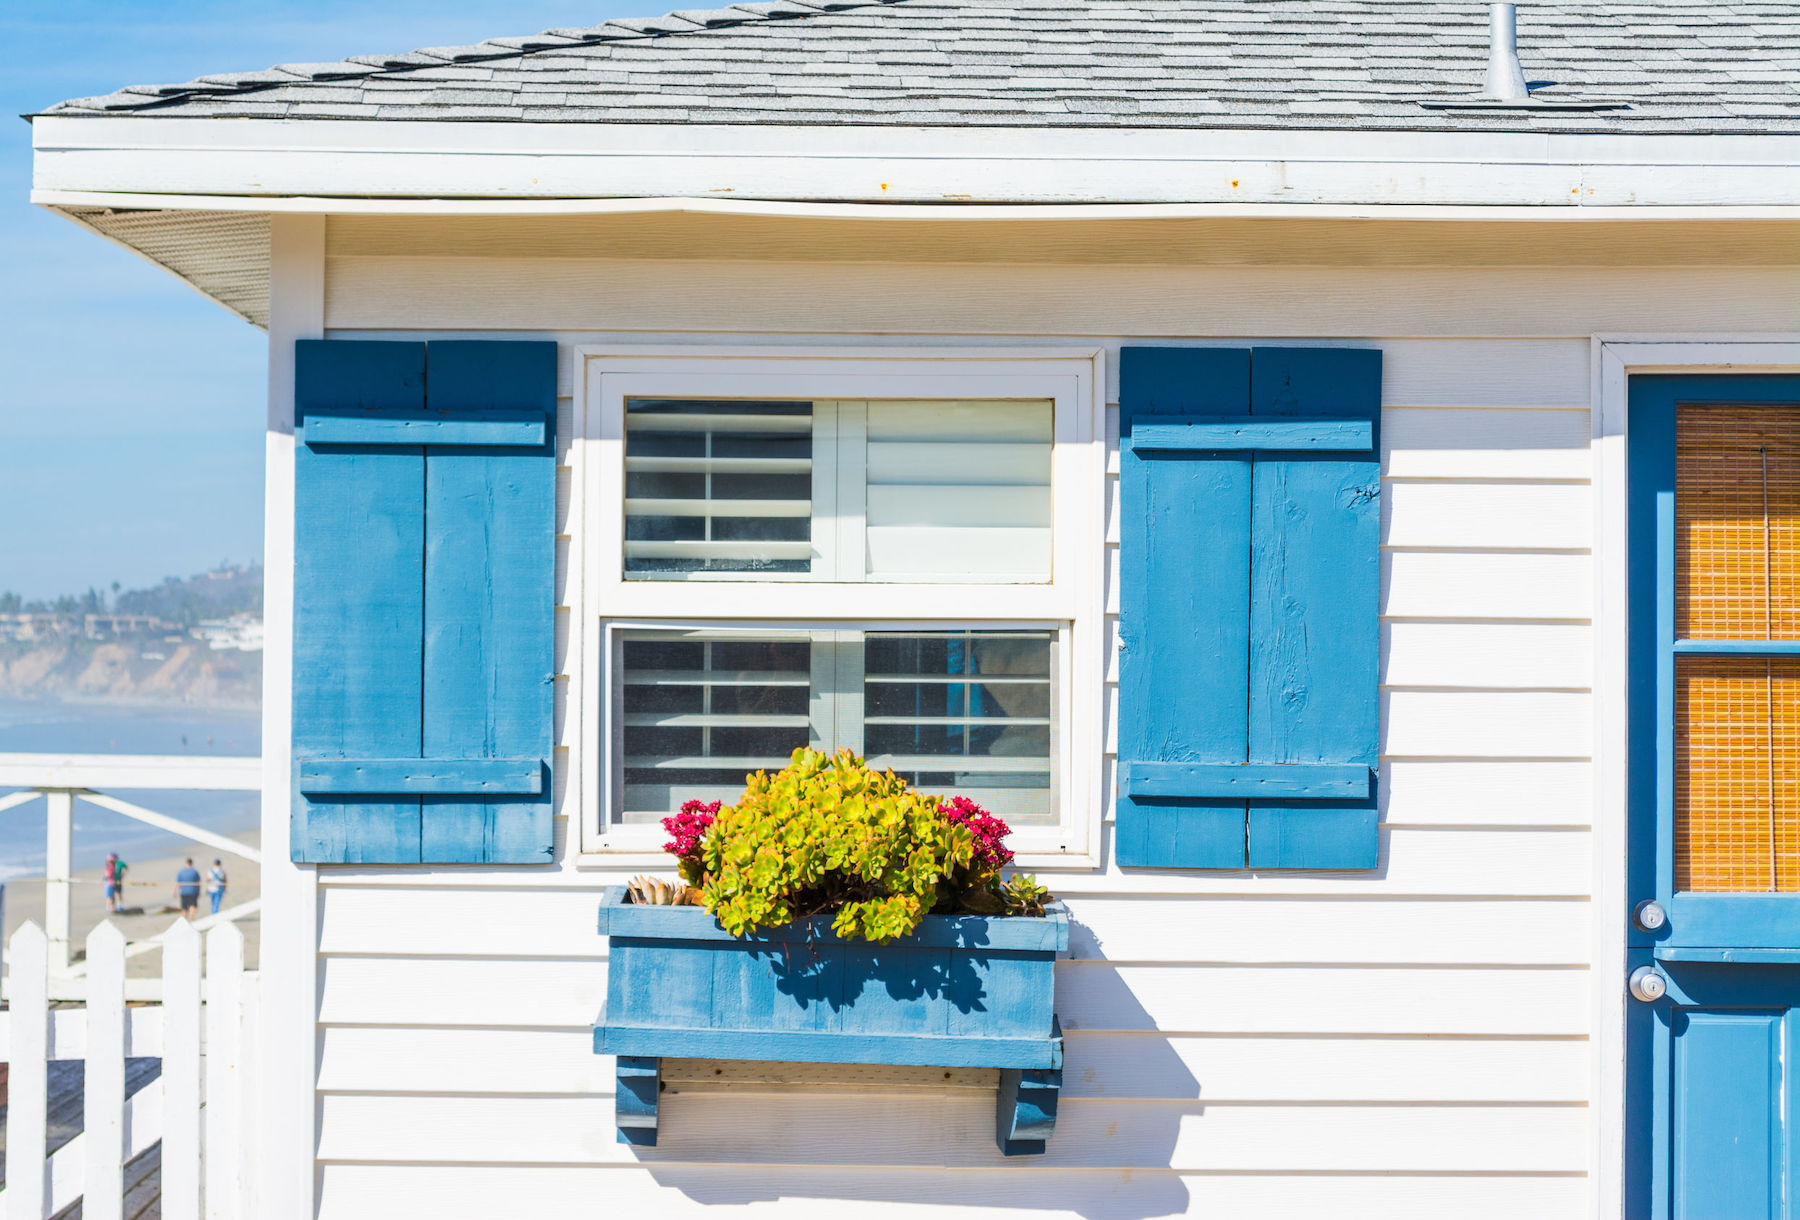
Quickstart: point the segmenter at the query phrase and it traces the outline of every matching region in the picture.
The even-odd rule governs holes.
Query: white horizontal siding
[[[1326,1035],[1487,1035],[1497,1037],[1581,1036],[1588,1029],[1586,968],[1565,966],[1392,966],[1345,963],[1266,965],[1151,964],[1125,965],[1092,959],[1060,963],[1057,972],[1057,1010],[1066,1029],[1178,1033],[1302,1033]],[[604,1002],[606,966],[600,959],[331,957],[326,960],[320,1018],[324,1025],[374,1025],[410,1028],[590,1028]],[[455,1080],[455,1070],[445,1064],[446,1082]]]
[[[1382,392],[1384,408],[1565,410],[1585,413],[1588,409],[1591,343],[1580,326],[1560,338],[1500,338],[1478,328],[1469,333],[1486,337],[1407,337],[1372,339],[1371,327],[1359,327],[1349,338],[1317,334],[1266,341],[1289,346],[1380,346],[1383,353]],[[982,333],[882,332],[876,337],[818,330],[791,332],[681,330],[656,333],[634,327],[620,330],[567,329],[554,322],[555,303],[548,303],[541,323],[509,333],[507,337],[552,339],[558,342],[559,445],[573,435],[572,387],[576,344],[635,350],[650,342],[678,353],[683,347],[729,345],[747,347],[837,346],[847,342],[899,347],[993,347],[997,342],[1066,347],[1097,346],[1106,353],[1107,400],[1116,404],[1119,394],[1119,350],[1122,346],[1179,342],[1183,345],[1241,346],[1262,341],[1245,325],[1209,332],[1198,318],[1179,338],[1124,337],[1116,327],[1099,333],[1059,332],[1046,326],[997,338]],[[478,338],[494,334],[477,324],[460,327],[429,327],[407,320],[403,304],[384,323],[350,327],[334,319],[329,329],[345,338],[418,338],[421,329],[436,332],[433,337]],[[1116,451],[1116,416],[1108,440]],[[1722,329],[1695,321],[1697,329]]]
[[[1403,757],[1507,758],[1512,757],[1583,758],[1589,754],[1592,724],[1591,696],[1585,691],[1444,690],[1392,690],[1382,692],[1382,754]]]
[[[1406,1037],[1356,1041],[1350,1054],[1344,1038],[1328,1036],[1259,1036],[1068,1031],[1063,1097],[1084,1099],[1240,1102],[1578,1102],[1585,1099],[1586,1046],[1582,1040]],[[321,1048],[319,1087],[328,1091],[466,1094],[609,1096],[614,1093],[613,1058],[593,1055],[589,1029],[419,1028],[351,1026],[327,1028]],[[996,1070],[666,1060],[661,1075],[671,1091],[791,1094],[822,1083],[839,1092],[875,1093],[958,1088],[994,1089]],[[442,1071],[447,1061],[463,1065],[452,1077]]]
[[[1589,498],[1586,483],[1565,482],[1539,483],[1489,481],[1388,479],[1383,486],[1382,545],[1396,548],[1570,550],[1585,550],[1589,543]]]
[[[1800,298],[1791,292],[1792,267],[1634,268],[1540,267],[1487,268],[1204,267],[821,265],[798,262],[667,261],[646,259],[374,257],[333,257],[327,260],[326,325],[333,329],[581,330],[644,333],[746,330],[803,333],[832,329],[848,334],[1243,336],[1300,340],[1365,336],[1555,338],[1597,333],[1781,332],[1800,328]]]
[[[1546,410],[1407,407],[1386,409],[1382,421],[1383,472],[1392,477],[1427,479],[1586,479],[1590,472],[1589,444],[1590,416],[1586,409]]]
[[[321,1170],[319,1220],[426,1213],[438,1220],[485,1220],[513,1214],[526,1198],[537,1216],[588,1216],[641,1205],[661,1218],[719,1217],[794,1220],[841,1220],[848,1213],[867,1220],[915,1220],[922,1213],[951,1220],[967,1216],[1126,1217],[1195,1214],[1268,1220],[1318,1220],[1322,1217],[1377,1216],[1385,1220],[1509,1220],[1580,1215],[1587,1188],[1580,1175],[1315,1175],[1132,1171],[1019,1170],[1016,1166],[946,1172],[935,1168],[891,1167],[876,1175],[860,1169],[689,1164],[660,1160],[655,1163],[529,1167],[330,1163]]]
[[[890,1212],[934,1203],[949,1214],[1572,1217],[1584,1208],[1588,1083],[1592,666],[1588,467],[1589,332],[1736,325],[1763,289],[1721,272],[1623,272],[1597,282],[1567,271],[1283,274],[1213,268],[1133,276],[1129,306],[1107,298],[1113,274],[904,272],[868,293],[868,269],[832,273],[759,265],[755,295],[768,333],[730,337],[745,344],[838,343],[821,325],[881,333],[880,343],[1103,343],[1116,402],[1118,339],[1083,335],[1249,335],[1360,343],[1385,329],[1384,349],[1381,859],[1373,873],[1125,873],[1115,867],[1043,874],[1077,920],[1072,959],[1059,965],[1057,1009],[1069,1038],[1064,1112],[1049,1158],[1006,1162],[992,1151],[992,1099],[984,1078],[796,1067],[708,1079],[701,1064],[670,1064],[663,1144],[651,1155],[613,1142],[610,1058],[592,1055],[588,1030],[604,1001],[607,951],[593,927],[599,889],[620,875],[570,860],[542,872],[332,869],[321,876],[322,1216],[355,1215],[396,1200],[451,1215],[504,1215],[526,1197],[540,1215],[587,1214],[601,1205],[664,1214]],[[456,260],[493,307],[478,316],[432,266],[378,266],[362,258],[332,260],[332,326],[362,328],[497,326],[562,341],[562,436],[570,436],[573,343],[708,343],[745,296],[710,264],[661,269],[653,290],[630,264],[583,287],[498,260]],[[1108,492],[1108,611],[1117,613],[1116,493]],[[477,1157],[490,1167],[477,1175],[449,1163]],[[562,712],[561,750],[579,750]],[[573,623],[559,622],[559,667]]]
[[[1071,933],[1070,956],[1124,962],[1337,962],[1585,964],[1587,911],[1584,898],[1542,894],[1526,898],[1401,898],[1382,888],[1377,877],[1331,882],[1327,893],[1297,894],[1306,881],[1276,876],[1265,887],[1249,876],[1228,890],[1223,879],[1204,902],[1185,895],[1082,895],[1073,901],[1078,922]],[[598,894],[573,888],[433,890],[330,887],[321,897],[321,949],[328,954],[406,955],[418,958],[600,958],[606,942],[594,932]],[[1415,831],[1414,837],[1455,841],[1475,849],[1510,832]],[[1553,830],[1529,832],[1539,851],[1512,860],[1568,851],[1571,835]],[[1574,869],[1563,872],[1545,862],[1568,890]],[[1585,842],[1577,837],[1571,855],[1581,864]],[[1131,887],[1155,890],[1156,878],[1147,878]]]
[[[1516,968],[1484,966],[1379,966],[1356,962],[1331,962],[1314,965],[1120,965],[1090,960],[1063,964],[1057,972],[1057,1011],[1066,1028],[1094,1031],[1265,1034],[1296,1033],[1346,1036],[1345,1055],[1358,1053],[1354,1035],[1489,1035],[1497,1037],[1581,1036],[1587,1031],[1587,980],[1585,968],[1544,966]]]
[[[1591,697],[1586,690],[1426,690],[1383,690],[1380,703],[1382,755],[1391,757],[1502,758],[1585,758],[1590,754]],[[1117,686],[1106,689],[1106,753],[1116,754],[1117,730]]]
[[[1056,1137],[1031,1169],[1088,1168],[1295,1172],[1363,1172],[1374,1162],[1391,1172],[1581,1172],[1585,1167],[1586,1109],[1579,1105],[1341,1105],[1312,1107],[1065,1099],[1059,1109]],[[1008,1163],[994,1144],[994,1100],[958,1089],[934,1095],[892,1093],[873,1106],[866,1096],[664,1093],[661,1107],[657,1161],[782,1165],[997,1167]],[[446,1163],[486,1160],[531,1164],[635,1163],[641,1154],[613,1138],[609,1098],[369,1094],[326,1094],[319,1157],[328,1161],[416,1161]]]
[[[1382,558],[1382,615],[1389,618],[1412,618],[1586,621],[1592,610],[1591,557],[1581,552],[1550,554],[1501,548],[1490,551],[1386,551]]]
[[[1472,623],[1415,620],[1383,623],[1381,630],[1382,679],[1389,687],[1488,688],[1498,690],[1538,688],[1588,688],[1591,682],[1590,629],[1584,624],[1529,622]]]
[[[1384,761],[1380,780],[1383,822],[1394,828],[1410,825],[1455,826],[1546,826],[1585,827],[1591,823],[1591,771],[1585,760],[1408,760]]]
[[[826,222],[796,217],[660,212],[630,214],[441,216],[342,214],[331,216],[326,253],[332,256],[560,257],[572,252],[628,251],[636,257],[733,259],[763,262],[796,259],[864,263],[874,248],[887,260],[916,263],[981,262],[1260,265],[1442,266],[1461,265],[1618,266],[1791,265],[1795,259],[1780,221],[1735,222],[1599,220],[1585,207],[1576,224],[1529,225],[1506,220],[1384,221],[1347,217],[1309,219],[1300,225],[1273,224],[1268,218],[1030,220],[1010,223],[954,219],[954,209],[941,209],[929,224],[837,217]],[[1473,148],[1460,137],[1453,137],[1466,157]],[[1290,183],[1286,198],[1299,198]]]
[[[1590,867],[1586,804],[1567,798],[1559,803],[1551,781],[1565,762],[1503,763],[1486,772],[1479,763],[1443,763],[1402,760],[1387,768],[1411,774],[1428,767],[1456,767],[1479,780],[1491,773],[1497,786],[1480,805],[1429,801],[1430,790],[1397,786],[1405,802],[1387,801],[1385,818],[1413,821],[1381,827],[1381,867],[1375,872],[1136,872],[1108,866],[1043,873],[1059,894],[1072,897],[1162,894],[1412,898],[1423,897],[1577,897],[1587,894]],[[400,944],[410,952],[449,954],[486,952],[489,945],[519,956],[596,952],[593,912],[602,880],[625,880],[585,868],[545,874],[537,886],[522,887],[517,873],[458,878],[459,888],[447,891],[422,879],[400,886],[384,883],[373,869],[332,878],[323,890],[324,945],[330,952],[378,952]],[[532,933],[541,921],[565,914],[578,909],[583,917],[546,935]],[[531,894],[553,891],[558,897],[548,911],[531,912]],[[458,912],[494,913],[492,921],[475,927]]]

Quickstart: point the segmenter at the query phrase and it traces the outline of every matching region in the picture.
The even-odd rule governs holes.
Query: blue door
[[[1800,1044],[1800,376],[1634,376],[1630,388],[1630,911],[1629,960],[1633,997],[1628,1022],[1626,1215],[1664,1220],[1800,1220],[1800,1090],[1794,1081]]]

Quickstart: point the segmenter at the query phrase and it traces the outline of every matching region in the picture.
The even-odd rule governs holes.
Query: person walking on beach
[[[227,883],[226,873],[219,858],[215,858],[207,874],[207,890],[210,901],[211,914],[215,915],[219,914]]]
[[[195,867],[192,858],[187,858],[184,867],[178,872],[175,886],[182,916],[191,921],[195,918],[201,885],[201,875]]]
[[[127,865],[115,851],[109,854],[104,867],[103,876],[105,884],[104,891],[110,913],[122,913],[123,886]]]

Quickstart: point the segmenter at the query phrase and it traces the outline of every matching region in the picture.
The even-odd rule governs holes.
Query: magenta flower
[[[723,802],[704,803],[698,800],[689,800],[683,804],[679,813],[662,819],[665,829],[672,837],[662,849],[684,860],[698,860],[701,844]]]
[[[989,814],[986,810],[964,797],[956,796],[939,805],[939,812],[954,824],[966,826],[974,837],[973,867],[979,873],[995,873],[1014,858],[1014,853],[1004,846],[1004,839],[1010,832],[1009,826],[1002,820]]]

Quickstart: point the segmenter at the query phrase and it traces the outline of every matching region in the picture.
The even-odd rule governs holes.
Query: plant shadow
[[[961,930],[957,945],[874,944],[861,941],[842,941],[828,934],[773,940],[766,949],[751,950],[750,958],[768,970],[777,991],[805,1010],[820,1006],[829,1010],[831,1028],[855,1029],[857,1003],[875,1001],[879,996],[908,1005],[906,1011],[921,1028],[954,1028],[948,1009],[966,1015],[988,1011],[987,980],[1013,963],[1026,964],[1027,955],[985,948],[987,938],[976,919]],[[880,1006],[889,1019],[895,1012],[893,1005]]]
[[[1064,1076],[1055,1131],[1041,1156],[1004,1157],[995,1143],[996,1073],[992,1070],[814,1064],[731,1064],[702,1060],[666,1060],[657,1145],[631,1151],[657,1183],[702,1204],[737,1205],[817,1198],[843,1204],[903,1204],[1025,1209],[1109,1220],[1143,1220],[1189,1212],[1189,1185],[1172,1166],[1183,1126],[1204,1115],[1199,1082],[1088,928],[1071,927],[1070,959],[1057,962],[1057,1012],[1064,1031]],[[784,992],[834,1029],[856,1029],[859,996],[904,1001],[903,1011],[924,1027],[1007,1003],[991,967],[1006,951],[892,950],[865,945],[851,962],[826,942],[798,940],[757,950]]]

